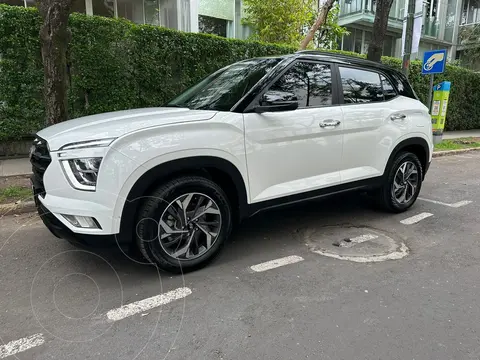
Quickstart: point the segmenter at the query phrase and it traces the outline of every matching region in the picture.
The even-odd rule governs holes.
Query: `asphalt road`
[[[96,254],[77,249],[49,234],[35,215],[0,218],[0,359],[220,359],[402,359],[480,359],[480,303],[479,299],[480,259],[480,152],[463,155],[435,159],[421,193],[422,198],[439,202],[421,200],[407,213],[395,215],[378,212],[362,196],[352,195],[261,214],[244,223],[220,257],[207,268],[184,276],[160,275],[154,267],[138,264],[116,252]],[[308,245],[327,233],[332,235],[332,242],[342,240],[343,233],[351,235],[353,229],[377,231],[405,244],[409,250],[408,255],[400,259],[374,263],[359,263],[318,255]],[[290,264],[259,272],[252,271],[251,266],[287,256],[296,256]],[[433,214],[413,224],[400,222],[422,213]],[[120,306],[155,297],[131,307]],[[176,300],[171,297],[176,288],[182,293]],[[154,301],[165,304],[151,308]]]

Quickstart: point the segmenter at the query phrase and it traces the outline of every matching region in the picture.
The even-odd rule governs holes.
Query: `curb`
[[[474,151],[480,151],[480,147],[476,148],[468,148],[464,149],[452,150],[443,151],[433,152],[432,156],[433,158],[447,156],[455,155],[469,152]]]
[[[0,216],[11,215],[16,214],[20,214],[37,211],[36,210],[35,201],[26,201],[24,202],[13,203],[7,204],[0,204]]]
[[[9,178],[27,178],[31,177],[32,173],[24,174],[26,173],[20,173],[20,174],[2,175],[0,175],[0,179]]]

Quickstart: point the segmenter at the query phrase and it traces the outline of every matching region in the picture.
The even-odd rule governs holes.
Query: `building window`
[[[210,17],[209,16],[199,15],[199,33],[205,33],[212,34],[224,37],[227,37],[229,28],[228,23],[229,21],[222,19]]]
[[[349,51],[353,51],[353,38],[354,40],[355,29],[347,29],[349,32],[349,34],[343,36],[343,45],[342,50]]]
[[[355,32],[354,48],[354,52],[358,53],[362,53],[362,30],[356,29]]]
[[[187,32],[191,32],[190,10],[191,12],[190,5],[190,0],[181,0],[181,7],[180,11],[181,15],[181,27],[180,29]]]
[[[390,36],[385,36],[384,40],[383,51],[383,56],[394,56],[395,42],[395,38]]]
[[[139,24],[145,24],[144,13],[144,8],[142,0],[117,0],[117,9],[118,17],[124,18]]]
[[[74,0],[72,4],[72,12],[81,13],[85,14],[86,12],[86,4],[85,0]]]
[[[144,5],[145,23],[147,24],[156,25],[160,25],[160,7],[158,1],[159,0],[144,0]]]
[[[114,1],[112,0],[92,0],[93,15],[96,15],[106,17],[114,17]]]
[[[25,6],[25,4],[23,0],[1,0],[0,3],[12,6]]]
[[[117,0],[117,11],[118,17],[124,18],[139,24],[149,24],[158,26],[162,26],[174,29],[178,29],[177,6],[177,0]],[[181,5],[186,13],[181,20],[182,22],[183,29],[189,29],[190,24],[189,20],[190,8],[189,0],[182,0]]]
[[[36,7],[36,0],[0,0],[0,4],[4,4],[12,6],[32,7]],[[85,0],[74,0],[72,4],[72,12],[86,13],[86,11]]]
[[[480,22],[480,0],[465,0],[464,3],[463,13],[462,20],[462,25],[465,24],[469,24],[476,23]]]
[[[173,29],[178,29],[178,20],[177,13],[178,15],[177,4],[177,0],[160,0],[160,25],[166,27]]]

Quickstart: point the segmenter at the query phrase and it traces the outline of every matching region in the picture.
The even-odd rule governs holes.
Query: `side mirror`
[[[277,91],[267,91],[260,100],[260,105],[255,107],[254,110],[257,113],[269,112],[288,111],[294,110],[298,108],[298,100],[295,94],[287,92]]]

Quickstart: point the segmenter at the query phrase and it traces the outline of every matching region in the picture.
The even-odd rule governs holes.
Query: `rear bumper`
[[[123,248],[128,247],[128,243],[124,240],[120,242],[120,237],[116,235],[98,235],[82,234],[76,233],[71,230],[60,221],[42,204],[38,194],[35,194],[34,197],[36,206],[38,213],[46,227],[47,227],[54,236],[65,240],[78,247],[89,248],[109,248],[116,247]]]

